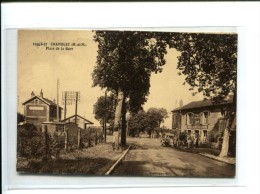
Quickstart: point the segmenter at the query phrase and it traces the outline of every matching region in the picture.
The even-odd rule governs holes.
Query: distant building
[[[42,123],[45,122],[49,122],[57,120],[57,104],[47,98],[43,97],[43,92],[41,91],[39,96],[36,96],[33,91],[31,94],[31,97],[23,103],[24,106],[24,110],[25,122],[28,123],[34,124],[37,128],[41,128]],[[61,118],[61,113],[62,109],[63,108],[59,107],[59,121]]]
[[[75,122],[76,116],[74,115],[72,116],[71,116],[67,118],[62,120],[62,122],[71,123],[69,122],[76,123],[77,123],[78,127],[82,128],[83,129],[87,129],[87,126],[90,125],[94,124],[94,123],[90,121],[79,115],[77,115],[77,122]]]
[[[178,132],[187,132],[190,136],[197,137],[199,144],[209,144],[213,147],[218,147],[220,143],[220,139],[224,130],[226,121],[223,116],[223,110],[225,107],[232,106],[233,102],[233,97],[230,97],[226,102],[219,104],[213,104],[212,101],[208,100],[194,101],[183,106],[175,109],[172,112],[172,129]]]

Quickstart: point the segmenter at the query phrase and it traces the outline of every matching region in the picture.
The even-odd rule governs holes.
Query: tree
[[[112,92],[106,99],[105,96],[103,96],[99,97],[93,107],[93,111],[95,119],[99,120],[100,124],[103,124],[105,116],[106,116],[106,123],[110,124],[112,127],[113,123],[115,111],[115,107],[116,97]]]
[[[43,151],[44,147],[43,140],[42,132],[38,130],[36,126],[32,124],[28,123],[24,123],[26,124],[20,125],[18,126],[17,131],[17,153],[19,156],[26,157],[39,157],[43,155]]]
[[[163,123],[166,118],[168,118],[168,114],[166,109],[164,108],[150,108],[147,110],[147,114],[150,120],[153,120],[155,123],[156,127],[160,127],[161,123]]]
[[[145,111],[142,110],[137,113],[132,115],[131,116],[128,122],[129,134],[131,136],[139,136],[140,132],[144,132],[147,127],[148,124],[147,119],[147,115]]]
[[[160,124],[164,121],[164,119],[168,117],[168,113],[167,113],[166,109],[162,108],[149,108],[146,113],[144,110],[138,112],[137,114],[133,114],[133,115],[129,120],[129,128],[130,134],[137,134],[141,132],[147,132],[149,135],[150,137],[152,130],[153,132],[156,128],[160,128]]]
[[[223,141],[220,156],[227,156],[229,148],[229,139],[231,132],[231,128],[235,128],[236,108],[237,63],[237,34],[217,34],[183,33],[179,33],[168,39],[168,42],[171,48],[175,48],[182,53],[178,58],[178,64],[177,68],[181,71],[178,73],[186,76],[185,81],[187,83],[191,86],[191,90],[198,89],[193,94],[200,92],[202,92],[206,99],[210,99],[215,103],[220,103],[224,102],[230,93],[233,93],[233,107],[227,107],[223,112],[226,119],[226,127],[224,131]]]
[[[114,123],[114,130],[119,132],[120,128],[122,132],[121,141],[122,144],[126,144],[125,127],[124,123],[126,110],[125,102],[128,101],[130,110],[137,112],[146,101],[149,93],[151,72],[160,73],[165,62],[164,56],[167,53],[166,48],[168,44],[170,48],[175,48],[182,53],[178,59],[178,65],[179,73],[186,76],[185,82],[191,86],[191,90],[198,89],[193,93],[202,92],[205,98],[209,98],[215,103],[222,103],[228,95],[233,91],[234,97],[232,109],[227,110],[225,116],[227,119],[227,126],[225,130],[222,149],[220,156],[227,156],[228,146],[228,138],[230,134],[230,128],[235,126],[236,87],[237,42],[237,34],[213,34],[191,33],[147,32],[125,31],[97,31],[94,39],[98,44],[98,49],[97,64],[94,69],[92,76],[93,80],[93,86],[99,86],[116,92],[117,96],[117,102]]]
[[[117,95],[117,103],[115,112],[114,127],[114,131],[118,131],[121,130],[121,143],[122,145],[126,144],[126,128],[124,123],[126,112],[126,102],[128,99],[129,109],[135,112],[137,112],[146,101],[150,86],[150,77],[152,72],[162,72],[162,67],[165,63],[164,55],[166,54],[166,49],[167,43],[162,37],[162,33],[129,31],[97,31],[94,39],[98,44],[98,48],[97,63],[92,74],[93,82],[93,86],[100,86],[101,88],[105,88],[110,91],[115,91]]]
[[[153,129],[160,128],[161,123],[165,122],[164,121],[168,116],[167,110],[163,108],[149,108],[147,111],[147,116],[148,124],[147,131],[149,135],[150,136],[152,132],[153,131],[155,130]]]

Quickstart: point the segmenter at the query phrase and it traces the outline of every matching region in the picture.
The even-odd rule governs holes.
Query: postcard
[[[236,174],[236,126],[237,70],[237,33],[181,32],[176,31],[122,30],[25,30],[18,30],[18,66],[17,139],[17,173],[84,175],[156,177],[179,177],[234,178]]]

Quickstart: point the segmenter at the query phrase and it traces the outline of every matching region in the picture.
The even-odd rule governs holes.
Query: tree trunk
[[[235,117],[232,123],[231,128],[230,134],[229,145],[229,154],[231,157],[235,157],[236,155],[236,114]]]
[[[219,155],[220,157],[224,157],[228,156],[230,149],[229,145],[230,143],[230,139],[231,131],[229,130],[235,130],[236,126],[236,92],[234,92],[233,101],[233,106],[234,104],[233,110],[230,110],[231,112],[234,111],[234,116],[230,116],[233,114],[229,114],[230,117],[232,118],[228,117],[224,132],[223,137],[223,139],[221,151]],[[232,122],[231,127],[229,122]],[[231,121],[230,120],[231,118]]]
[[[119,88],[118,93],[117,102],[115,114],[114,127],[114,135],[113,133],[114,138],[113,142],[116,147],[118,147],[119,143],[119,134],[121,125],[121,121],[122,109],[124,97],[124,92],[120,89]]]
[[[121,144],[122,146],[126,145],[126,110],[125,97],[123,98],[122,111],[122,123],[121,138]]]
[[[230,134],[228,126],[229,128],[229,122],[230,122],[228,118],[227,121],[224,131],[223,138],[223,139],[221,151],[219,155],[220,157],[224,157],[228,156],[229,144],[229,136]]]

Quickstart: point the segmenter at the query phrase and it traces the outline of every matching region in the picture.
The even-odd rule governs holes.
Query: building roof
[[[22,103],[24,105],[29,102],[36,98],[40,99],[42,101],[48,105],[53,106],[57,106],[57,104],[47,98],[42,97],[38,96],[34,96],[30,98],[29,99]],[[59,108],[63,109],[63,108],[59,106]]]
[[[41,98],[43,99],[51,105],[56,106],[57,104],[47,98],[43,98],[45,97]]]
[[[86,119],[83,117],[77,114],[77,118],[78,117],[82,119],[88,124],[94,124],[94,123],[90,121],[87,119]],[[74,115],[71,116],[67,118],[62,120],[62,122],[64,122],[76,116]]]
[[[219,104],[213,104],[211,100],[207,100],[193,101],[181,107],[176,108],[173,110],[171,111],[173,112],[181,110],[184,110],[195,109],[203,107],[217,106],[218,105],[229,104],[233,103],[233,97],[229,97],[226,101]]]
[[[60,122],[55,121],[51,121],[53,122],[45,121],[47,122],[42,122],[42,124],[47,124],[60,125],[72,124],[76,124],[72,122],[70,122],[66,123],[68,122],[64,122],[60,121]]]

